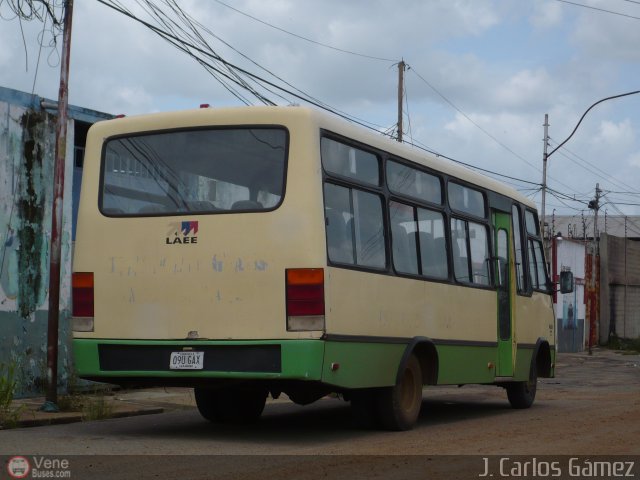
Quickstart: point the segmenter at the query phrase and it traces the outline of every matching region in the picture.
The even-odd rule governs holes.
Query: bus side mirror
[[[574,280],[573,273],[569,271],[562,271],[560,274],[560,291],[562,294],[571,293],[574,291]]]

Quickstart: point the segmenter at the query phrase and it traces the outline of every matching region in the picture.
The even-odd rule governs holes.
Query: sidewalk
[[[39,410],[45,402],[45,397],[36,397],[14,400],[11,407],[13,411],[19,409],[19,414],[12,428],[29,427],[70,423],[102,418],[115,418],[162,413],[166,411],[195,408],[195,403],[192,389],[182,388],[153,388],[149,389],[120,390],[98,394],[78,394],[73,396],[63,395],[59,396],[59,406],[65,406],[64,411],[53,413],[44,412]]]

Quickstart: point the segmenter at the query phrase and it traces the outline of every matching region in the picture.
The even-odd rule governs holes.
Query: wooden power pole
[[[47,347],[47,383],[46,400],[41,409],[45,411],[57,411],[58,344],[61,257],[62,217],[67,136],[68,84],[73,5],[73,0],[66,0],[65,5],[63,39],[58,104],[58,115],[56,129],[56,134],[51,234],[49,284]]]

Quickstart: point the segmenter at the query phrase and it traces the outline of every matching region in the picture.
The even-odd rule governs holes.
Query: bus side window
[[[351,230],[348,226],[347,219],[351,217],[350,208],[350,192],[348,188],[326,183],[324,187],[325,197],[325,218],[328,256],[331,261],[341,263],[354,264],[353,244]]]
[[[452,218],[451,220],[452,248],[455,278],[459,281],[488,286],[490,284],[489,267],[489,257],[488,239],[486,226],[475,222]]]
[[[382,208],[382,203],[379,196],[374,194],[355,189],[351,189],[352,196],[354,228],[354,235],[356,250],[356,263],[361,266],[377,268],[384,268],[386,264],[386,258],[384,236],[384,228]]]
[[[470,282],[469,268],[466,241],[466,226],[464,221],[453,218],[451,218],[451,225],[452,253],[454,268],[454,275],[456,280],[463,282]]]
[[[525,274],[525,269],[523,249],[523,240],[520,219],[520,211],[517,205],[512,205],[512,216],[513,238],[515,258],[516,275],[517,289],[519,293],[526,293]]]
[[[327,243],[329,259],[335,262],[354,264],[352,244],[343,213],[332,209],[326,209],[325,214],[327,234]]]
[[[340,263],[356,264],[360,266],[376,268],[384,268],[386,264],[386,257],[383,224],[382,204],[379,196],[365,191],[325,183],[325,219],[329,260]]]
[[[422,271],[423,275],[440,278],[448,278],[448,268],[446,244],[446,240],[444,236],[445,225],[442,213],[427,209],[417,208]]]
[[[418,274],[417,252],[415,238],[415,223],[414,219],[413,208],[396,202],[390,202],[391,235],[392,245],[393,263],[395,270],[401,273]]]

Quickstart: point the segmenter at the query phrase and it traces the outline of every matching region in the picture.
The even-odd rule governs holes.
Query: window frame
[[[347,184],[355,184],[361,187],[368,189],[382,190],[382,186],[385,184],[385,180],[382,153],[372,148],[344,138],[340,136],[326,132],[320,134],[320,147],[319,151],[321,168],[325,178],[328,177],[335,179],[341,179]],[[355,176],[347,176],[326,169],[322,157],[322,140],[327,139],[332,141],[364,152],[372,155],[376,158],[378,165],[378,183],[376,184],[364,181]]]
[[[404,199],[401,201],[394,197],[390,197],[387,202],[387,210],[389,213],[389,229],[390,247],[390,264],[393,271],[399,276],[404,276],[421,279],[427,279],[433,281],[448,281],[452,274],[449,259],[450,255],[450,251],[448,238],[447,217],[445,213],[442,209],[428,208],[423,205],[412,203],[408,203]],[[445,240],[445,263],[447,271],[446,276],[437,276],[424,273],[424,261],[420,237],[419,222],[420,222],[419,209],[441,215],[443,232],[443,236]],[[398,270],[395,264],[393,251],[394,235],[392,226],[391,213],[392,212],[391,203],[395,203],[411,209],[412,215],[412,221],[416,227],[413,240],[415,248],[417,273],[406,272]]]
[[[326,200],[324,187],[327,183],[351,189],[353,188],[378,195],[383,200],[383,230],[386,264],[386,269],[377,269],[332,261],[329,257],[328,245],[326,245],[327,265],[336,267],[385,275],[410,278],[428,282],[443,283],[465,287],[496,291],[499,287],[496,281],[495,269],[492,260],[495,241],[494,237],[495,229],[492,222],[492,208],[500,204],[499,210],[509,205],[516,204],[523,210],[527,208],[515,199],[485,187],[431,168],[376,147],[371,146],[324,128],[319,128],[318,155],[320,159],[320,170],[323,187],[323,210]],[[393,237],[391,217],[391,202],[395,202],[411,208],[415,221],[418,209],[424,209],[442,214],[444,225],[444,232],[448,277],[437,277],[397,271],[394,264],[393,247]],[[451,222],[453,218],[481,225],[485,232],[488,263],[487,268],[488,284],[458,281],[455,278],[452,247]],[[379,159],[380,185],[375,186],[352,177],[348,177],[327,171],[322,163],[320,144],[324,137],[373,154]],[[436,204],[389,188],[387,174],[387,162],[392,162],[436,177],[440,183],[442,204]],[[482,196],[485,217],[480,217],[471,213],[452,209],[449,202],[448,189],[449,182],[479,192]],[[421,262],[420,241],[416,240],[416,262]],[[504,197],[503,203],[494,204],[492,199],[496,196]],[[524,228],[524,217],[521,213],[520,225]],[[531,295],[531,291],[517,294]],[[468,243],[473,239],[467,238]]]
[[[453,177],[450,177],[446,183],[446,189],[445,196],[448,207],[453,214],[476,219],[488,220],[490,216],[489,212],[487,194],[490,190],[477,186],[471,185],[464,181]],[[449,188],[451,184],[477,192],[482,196],[482,203],[484,214],[484,216],[479,216],[467,210],[456,209],[451,203],[451,199],[449,195]]]
[[[453,279],[455,283],[476,288],[496,290],[497,286],[495,280],[492,262],[493,254],[493,245],[492,238],[493,226],[487,221],[478,221],[477,217],[457,215],[459,214],[450,215],[449,228],[451,230],[453,221],[459,221],[464,223],[465,237],[465,242],[467,257],[467,268],[470,280],[468,281],[460,280],[456,277],[455,266],[455,259],[453,256],[453,250],[451,253],[454,270],[452,271]],[[478,283],[473,281],[473,272],[472,239],[470,233],[470,226],[471,222],[484,228],[485,236],[486,254],[484,262],[486,264],[488,281],[487,284]],[[453,232],[450,231],[451,244],[457,240],[453,238]]]
[[[526,252],[527,258],[526,262],[528,271],[527,274],[527,279],[529,283],[529,292],[538,292],[551,295],[553,291],[551,284],[545,256],[544,242],[539,233],[540,232],[537,212],[529,208],[524,207],[526,221],[527,212],[532,215],[536,229],[537,234],[535,235],[526,230]],[[541,261],[545,273],[545,277],[542,288],[539,286],[541,283],[538,277],[539,269],[535,253],[535,246],[538,246],[542,257]],[[535,266],[535,272],[531,272],[532,260]],[[534,285],[532,275],[535,275],[537,285]],[[530,245],[534,245],[534,251],[530,251]],[[525,229],[527,228],[525,222]],[[533,259],[529,258],[531,255]]]
[[[409,202],[420,205],[428,206],[431,208],[444,209],[446,202],[445,182],[443,180],[442,175],[424,168],[418,168],[414,165],[408,164],[406,160],[400,159],[394,156],[390,156],[384,160],[383,170],[384,172],[384,183],[389,192],[390,196],[402,198]],[[387,179],[388,175],[388,163],[393,163],[401,166],[435,178],[438,181],[440,189],[440,202],[437,203],[414,196],[389,187],[389,183]]]
[[[97,203],[98,209],[101,215],[111,218],[136,218],[159,217],[175,217],[211,215],[223,215],[247,213],[266,213],[279,209],[286,197],[291,137],[290,131],[285,125],[275,124],[240,124],[219,126],[211,125],[202,125],[189,127],[167,128],[139,131],[114,135],[102,139],[99,170],[99,183]],[[219,210],[215,209],[210,210],[151,212],[140,214],[139,212],[121,213],[104,208],[104,201],[105,177],[107,165],[107,146],[109,142],[122,139],[174,133],[189,132],[237,130],[275,130],[282,130],[285,135],[283,158],[282,183],[282,189],[279,202],[271,207],[260,209]]]
[[[529,267],[528,260],[528,237],[524,223],[523,205],[513,202],[511,212],[512,229],[515,224],[513,213],[515,209],[518,213],[518,220],[517,224],[519,231],[516,239],[516,231],[513,232],[514,246],[514,263],[516,267],[516,291],[517,295],[530,297],[532,294],[532,288],[528,271]],[[519,285],[519,278],[517,270],[517,253],[515,250],[515,243],[517,240],[520,244],[522,277],[522,285]]]

